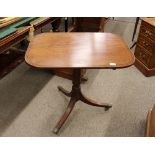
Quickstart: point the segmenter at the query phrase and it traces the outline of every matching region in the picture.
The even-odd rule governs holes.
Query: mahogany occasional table
[[[73,68],[73,81],[72,79],[73,84],[71,92],[69,92],[60,86],[58,86],[58,89],[67,96],[70,97],[70,101],[65,112],[60,119],[52,132],[57,133],[65,122],[74,107],[75,103],[79,100],[83,101],[85,103],[90,105],[99,107],[103,107],[107,110],[112,107],[112,105],[106,104],[99,104],[94,101],[87,98],[82,94],[80,86],[81,76],[81,69],[91,69],[95,68],[98,69],[103,68],[101,69],[107,68],[112,69],[130,67],[134,62],[134,56],[129,49],[122,39],[122,38],[114,34],[108,33],[77,33],[79,32],[71,33],[62,33],[64,32],[56,33],[47,33],[43,33],[36,36],[33,39],[30,43],[25,56],[25,59],[27,63],[35,67],[44,68]]]

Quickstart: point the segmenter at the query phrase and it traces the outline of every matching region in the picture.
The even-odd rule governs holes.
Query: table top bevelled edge
[[[25,61],[30,65],[34,67],[41,68],[83,68],[90,69],[97,68],[95,69],[114,68],[112,69],[119,68],[125,68],[130,66],[134,64],[135,60],[134,54],[132,53],[126,44],[120,36],[115,34],[109,33],[95,32],[97,33],[91,32],[92,33],[86,32],[77,32],[67,33],[63,32],[55,33],[51,32],[47,32],[45,33],[41,33],[43,34],[36,35],[30,44],[27,50],[25,57]],[[31,48],[32,47],[31,44],[34,44],[35,47],[35,42],[39,37],[39,39],[42,37],[55,37],[59,40],[61,36],[75,36],[75,35],[79,36],[79,39],[81,34],[81,38],[83,35],[87,35],[90,37],[94,35],[102,37],[103,40],[106,39],[108,40],[113,39],[110,43],[112,45],[109,46],[115,46],[111,43],[114,39],[114,41],[118,39],[119,42],[120,40],[120,45],[115,45],[117,46],[113,49],[116,50],[118,49],[116,48],[120,48],[120,50],[122,45],[122,50],[125,50],[128,58],[128,62],[124,63],[124,64],[112,62],[107,63],[106,65],[102,63],[102,64],[95,65],[97,64],[89,65],[76,65],[78,64],[73,65],[74,63],[71,65],[63,65],[65,64],[60,65],[57,63],[56,63],[53,65],[46,65],[42,64],[42,65],[33,62],[32,60],[31,53],[32,53]],[[65,46],[64,42],[66,41],[68,45],[68,43],[65,39],[62,45],[63,46]],[[106,43],[102,46],[106,46],[107,41],[104,42]],[[43,54],[44,50],[44,48],[43,50],[41,46],[42,52]],[[54,45],[52,41],[51,43],[51,46]],[[63,62],[63,59],[62,59],[59,61]],[[36,53],[38,52],[36,49]],[[36,59],[37,59],[36,55],[35,58]],[[48,55],[47,58],[48,60]],[[96,41],[95,42],[96,44]],[[63,50],[63,47],[62,48]],[[34,52],[34,49],[33,50]],[[84,55],[84,52],[83,53]],[[33,56],[34,58],[34,55]],[[51,60],[52,62],[52,59]],[[103,61],[104,63],[104,60]]]

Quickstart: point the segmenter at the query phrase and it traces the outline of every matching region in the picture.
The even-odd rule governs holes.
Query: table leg
[[[132,49],[137,43],[138,42],[133,42],[135,43],[129,48]]]
[[[80,85],[81,81],[81,69],[77,69],[79,68],[73,70],[73,81],[72,79],[73,84],[71,92],[66,91],[65,89],[60,86],[58,88],[61,92],[65,94],[66,96],[71,97],[70,101],[65,112],[60,119],[55,127],[53,131],[54,133],[58,133],[60,129],[67,119],[71,112],[74,107],[75,103],[79,100],[84,102],[85,103],[90,105],[100,107],[104,107],[106,111],[107,110],[112,107],[112,105],[106,104],[102,105],[98,104],[94,101],[87,98],[82,94]]]
[[[111,105],[106,103],[102,104],[98,104],[97,102],[92,100],[93,99],[89,99],[86,97],[81,93],[81,95],[80,100],[87,104],[93,106],[102,107],[106,108],[104,109],[107,110],[113,106]]]
[[[53,132],[57,134],[62,126],[65,122],[68,117],[73,109],[77,100],[76,100],[72,98],[71,98],[66,110],[57,124],[53,130]]]

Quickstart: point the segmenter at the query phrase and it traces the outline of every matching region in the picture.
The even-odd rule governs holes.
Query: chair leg
[[[132,39],[133,42],[136,32],[139,21],[140,17],[138,17],[137,16],[136,21],[133,34]]]
[[[131,49],[138,43],[136,42],[129,48]]]

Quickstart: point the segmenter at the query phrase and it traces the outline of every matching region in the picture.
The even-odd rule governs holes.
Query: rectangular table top
[[[25,59],[27,63],[35,67],[46,68],[122,68],[131,66],[134,62],[135,59],[133,54],[120,36],[110,33],[81,33],[77,32],[67,33],[61,32],[57,33],[50,32],[46,33],[43,33],[36,36],[33,39],[30,43],[25,56]]]

